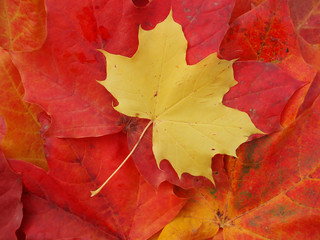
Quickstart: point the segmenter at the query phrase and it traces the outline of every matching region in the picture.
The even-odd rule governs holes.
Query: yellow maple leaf
[[[140,28],[139,35],[139,47],[135,55],[131,58],[112,54],[102,51],[107,60],[107,79],[101,83],[120,103],[114,109],[128,116],[150,119],[153,126],[153,152],[158,165],[163,159],[167,159],[172,165],[180,178],[182,173],[189,173],[196,176],[202,175],[213,181],[211,170],[211,158],[216,154],[225,154],[236,156],[236,150],[239,145],[247,140],[250,135],[256,133],[262,133],[253,124],[246,113],[227,107],[222,104],[223,95],[238,82],[234,80],[232,67],[233,61],[219,60],[216,54],[212,54],[195,65],[187,65],[185,58],[187,43],[180,25],[174,22],[171,13],[164,22],[160,23],[152,31],[146,31]]]

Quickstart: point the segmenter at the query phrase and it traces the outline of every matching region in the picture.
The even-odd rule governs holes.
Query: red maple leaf
[[[50,169],[48,173],[43,170],[25,162],[13,160],[10,162],[14,170],[22,174],[24,189],[23,197],[24,215],[22,226],[27,238],[45,239],[72,238],[107,239],[147,239],[158,231],[176,215],[186,201],[175,196],[171,184],[163,183],[157,191],[147,183],[143,179],[137,171],[132,161],[127,162],[124,166],[103,190],[94,198],[90,198],[90,191],[98,187],[105,178],[113,172],[128,153],[128,149],[123,133],[97,138],[75,139],[59,139],[52,137],[47,138],[45,142],[46,155]]]

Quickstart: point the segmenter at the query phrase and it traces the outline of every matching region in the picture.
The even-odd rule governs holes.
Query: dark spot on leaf
[[[136,7],[141,8],[142,7],[146,7],[149,3],[150,2],[152,1],[150,0],[151,1],[147,0],[132,0],[132,1],[135,6]]]
[[[212,187],[208,188],[208,190],[211,195],[215,195],[217,191],[217,189],[215,188],[210,188]]]
[[[74,159],[75,164],[76,163],[80,163],[81,165],[82,159],[79,157],[78,157]]]
[[[222,216],[222,214],[218,208],[217,212],[217,216],[220,217]]]

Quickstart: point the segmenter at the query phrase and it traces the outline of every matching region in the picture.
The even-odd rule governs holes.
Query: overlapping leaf
[[[8,0],[4,0],[0,2],[0,47],[8,50],[17,51],[31,51],[40,48],[43,44],[46,38],[46,16],[45,5],[44,0],[34,0],[26,1],[20,0],[14,1]]]
[[[277,1],[273,0],[267,0],[246,14],[238,18],[230,27],[221,45],[220,50],[222,56],[228,59],[240,58],[240,60],[259,60],[267,62],[274,62],[278,64],[293,77],[305,82],[310,82],[314,75],[314,71],[306,63],[301,56],[292,22],[290,18],[290,11],[286,0]]]
[[[292,21],[298,34],[310,44],[319,44],[320,34],[320,28],[319,24],[320,16],[320,5],[318,0],[307,0],[302,2],[297,0],[288,0]]]
[[[302,55],[306,61],[314,67],[318,72],[311,85],[306,96],[305,100],[303,104],[299,110],[300,113],[310,107],[314,101],[320,94],[319,73],[320,69],[320,38],[319,34],[320,28],[318,23],[317,25],[317,20],[319,20],[319,16],[320,10],[319,1],[310,0],[302,2],[294,0],[290,0],[289,3],[290,11],[293,23],[296,31],[298,35],[298,39]]]
[[[219,228],[223,230],[219,234],[222,239],[318,239],[320,235],[320,211],[319,192],[320,152],[318,146],[320,139],[319,129],[320,121],[320,98],[318,98],[309,110],[304,112],[299,119],[284,130],[242,145],[238,151],[240,159],[229,159],[226,166],[230,181],[229,187],[223,187],[215,189],[209,188],[203,188],[198,190],[176,219],[166,226],[158,239],[166,239],[171,235],[170,239],[208,239],[218,233]]]
[[[320,50],[320,37],[318,33],[320,28],[317,23],[317,19],[319,19],[319,11],[320,13],[319,1],[309,0],[302,2],[294,0],[290,0],[289,3],[290,12],[293,24],[298,35],[298,40],[302,55],[306,61],[319,71],[320,69],[320,59],[319,54]]]
[[[308,84],[297,91],[290,99],[281,116],[281,125],[286,126],[294,120],[298,111],[299,107],[302,103],[309,86],[316,73],[314,69],[304,61],[301,55],[296,35],[290,16],[289,8],[286,0],[277,1],[273,0],[267,0],[262,3],[250,11],[236,19],[232,24],[225,37],[220,47],[220,51],[223,57],[228,59],[237,58],[241,60],[257,60],[267,62],[272,62],[278,65],[292,77]]]
[[[90,191],[96,188],[121,162],[128,152],[124,134],[117,134],[98,138],[78,139],[66,139],[46,138],[46,153],[50,170],[48,174],[41,169],[21,161],[11,161],[12,165],[16,171],[22,173],[25,192],[23,196],[24,212],[24,220],[22,224],[22,228],[28,238],[44,239],[73,238],[108,239],[146,239],[158,231],[178,213],[186,200],[175,197],[171,185],[167,183],[162,184],[157,191],[144,181],[136,170],[132,161],[128,162],[117,174],[101,192],[98,196],[91,198]]]
[[[77,12],[85,6],[68,2],[57,4],[53,1],[47,1],[48,17],[48,36],[44,45],[40,50],[29,53],[14,54],[14,62],[20,71],[22,80],[26,90],[25,100],[41,105],[52,117],[51,132],[59,136],[67,135],[72,136],[77,132],[79,136],[94,134],[98,135],[100,131],[107,132],[111,131],[107,124],[118,115],[114,115],[107,108],[110,98],[105,91],[95,86],[94,81],[100,78],[104,75],[103,68],[99,63],[99,56],[94,49],[102,45],[95,42],[93,44],[83,36],[80,24],[76,17]],[[89,25],[86,29],[89,33],[91,29]],[[88,117],[90,121],[85,124]],[[82,17],[81,21],[86,18]],[[77,24],[73,24],[75,20]]]
[[[66,1],[58,4],[54,1],[47,1],[48,19],[48,36],[44,45],[40,50],[29,53],[14,54],[14,61],[20,72],[26,91],[26,100],[40,105],[52,116],[52,124],[49,132],[57,136],[79,137],[88,136],[98,136],[119,131],[123,127],[116,125],[119,115],[111,108],[111,97],[103,87],[96,83],[96,79],[103,79],[105,75],[105,63],[101,54],[96,49],[100,48],[110,49],[114,52],[129,55],[135,52],[137,45],[137,38],[138,24],[143,23],[144,27],[149,27],[163,19],[169,10],[169,5],[163,1],[153,1],[147,8],[138,10],[131,1],[112,1],[96,2],[94,6],[92,2],[83,0],[75,3]],[[154,8],[164,9],[152,15]],[[130,16],[126,12],[131,12]]]
[[[227,106],[238,109],[247,113],[255,125],[264,132],[268,133],[282,129],[281,128],[281,115],[289,99],[298,88],[303,86],[304,83],[293,78],[274,64],[254,61],[244,61],[240,62],[236,62],[233,66],[235,78],[238,82],[238,84],[231,88],[229,92],[224,96],[223,103]]]
[[[173,16],[178,23],[183,26],[183,30],[188,41],[188,46],[186,58],[188,64],[195,64],[210,54],[218,51],[221,42],[228,28],[228,23],[235,0],[208,1],[204,0],[197,1],[191,0],[172,0]]]
[[[0,50],[0,87],[1,91],[0,98],[0,113],[3,117],[5,121],[3,128],[5,129],[3,135],[5,135],[4,139],[1,143],[1,148],[7,158],[12,158],[19,159],[33,163],[44,168],[48,167],[47,166],[44,155],[43,146],[43,142],[40,136],[40,125],[37,119],[37,115],[42,111],[38,106],[28,103],[23,100],[24,90],[19,73],[11,61],[8,53],[1,49]]]
[[[0,224],[0,238],[3,239],[6,237],[6,239],[16,239],[15,234],[21,223],[22,217],[22,205],[21,201],[22,189],[22,184],[20,176],[13,171],[9,165],[6,158],[2,152],[0,152],[0,209],[1,213]],[[0,122],[4,121],[0,116]],[[0,141],[3,139],[0,135]]]
[[[236,0],[235,2],[235,6],[232,11],[232,14],[230,19],[230,23],[232,23],[235,19],[249,11],[258,5],[265,0]]]

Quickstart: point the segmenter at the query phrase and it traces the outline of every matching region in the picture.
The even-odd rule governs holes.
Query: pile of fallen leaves
[[[26,1],[2,0],[0,4],[0,122],[0,239],[106,239],[199,240],[218,239],[320,239],[320,72],[320,0],[106,0],[96,1],[82,0],[72,1],[34,0]]]

